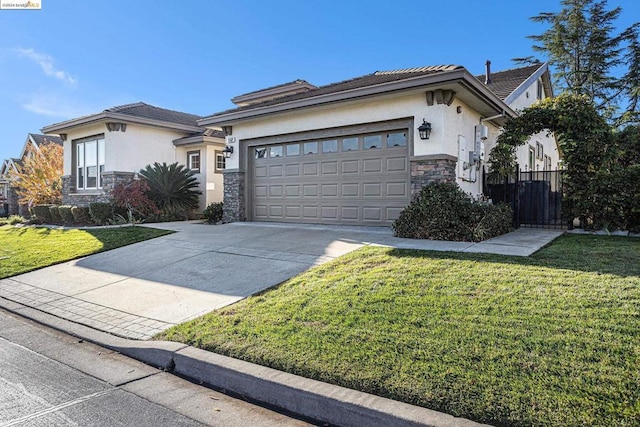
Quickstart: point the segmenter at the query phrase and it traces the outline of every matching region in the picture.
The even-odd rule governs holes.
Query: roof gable
[[[490,79],[489,83],[486,83],[486,73],[475,77],[484,84],[502,100],[508,103],[510,96],[529,79],[540,70],[543,68],[545,69],[541,71],[546,71],[547,65],[543,63],[533,64],[533,65],[490,73]]]

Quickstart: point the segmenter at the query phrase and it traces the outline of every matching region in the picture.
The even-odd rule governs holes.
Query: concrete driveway
[[[155,224],[151,226],[178,231],[173,234],[53,266],[0,281],[0,296],[10,301],[124,337],[146,339],[171,326],[189,320],[278,284],[310,268],[369,244],[433,250],[518,254],[536,249],[558,236],[562,232],[519,231],[479,244],[461,242],[421,241],[394,238],[389,228],[362,227],[336,227],[258,223],[236,223],[214,226],[191,222]]]

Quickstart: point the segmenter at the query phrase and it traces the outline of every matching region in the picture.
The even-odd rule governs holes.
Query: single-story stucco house
[[[466,192],[479,196],[483,190],[483,169],[503,124],[519,110],[553,94],[547,64],[539,64],[492,73],[487,60],[485,76],[474,76],[462,66],[450,65],[383,71],[319,87],[303,80],[299,80],[241,95],[231,99],[238,107],[211,115],[198,121],[199,125],[223,130],[226,135],[227,150],[232,152],[227,161],[224,176],[224,220],[229,221],[270,221],[389,226],[424,184],[437,180],[455,181]],[[560,157],[555,137],[542,133],[532,137],[529,143],[517,151],[518,161],[523,170],[549,170],[557,168]]]
[[[197,122],[201,117],[195,115],[161,108],[139,102],[110,108],[98,113],[43,127],[42,132],[59,135],[63,141],[64,153],[63,204],[86,206],[92,202],[109,201],[110,191],[119,182],[130,182],[136,172],[155,162],[170,164],[176,162],[183,164],[193,171],[201,186],[200,209],[204,209],[209,203],[222,201],[223,187],[222,171],[225,166],[225,158],[222,152],[224,145],[224,135],[219,129],[200,127]]]
[[[62,145],[62,139],[54,135],[46,135],[29,133],[23,146],[20,157],[5,159],[0,168],[0,203],[6,203],[8,208],[7,215],[19,215],[29,217],[28,206],[19,204],[19,197],[14,186],[11,185],[12,180],[9,176],[11,172],[18,172],[25,158],[34,150],[38,150],[43,145],[51,143]]]

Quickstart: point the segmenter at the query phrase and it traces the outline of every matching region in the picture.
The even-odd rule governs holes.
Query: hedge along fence
[[[616,131],[598,113],[593,104],[587,97],[565,94],[543,100],[526,109],[518,116],[509,120],[505,125],[503,133],[499,135],[496,147],[490,152],[491,175],[510,175],[515,168],[515,152],[517,147],[526,143],[531,135],[547,130],[556,134],[565,167],[564,174],[563,216],[568,220],[580,218],[584,227],[590,229],[623,229],[634,232],[640,229],[640,162],[640,128],[631,125],[621,131]]]

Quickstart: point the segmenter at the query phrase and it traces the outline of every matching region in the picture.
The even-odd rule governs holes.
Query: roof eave
[[[212,136],[196,135],[198,136],[186,137],[173,140],[174,146],[180,146],[196,144],[224,144],[224,138]]]
[[[198,132],[203,129],[198,126],[193,126],[176,123],[136,116],[105,111],[97,114],[67,121],[44,127],[40,130],[44,133],[64,133],[64,131],[80,126],[108,120],[117,120],[129,123],[141,124],[158,127],[191,132]]]

